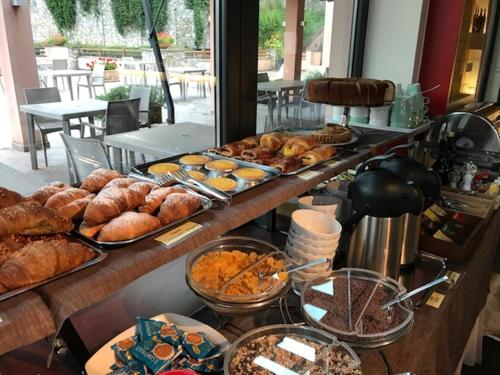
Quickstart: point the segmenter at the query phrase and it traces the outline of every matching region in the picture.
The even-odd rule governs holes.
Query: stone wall
[[[86,14],[78,8],[76,25],[73,30],[64,32],[70,43],[77,43],[109,46],[114,45],[122,45],[131,47],[138,46],[149,46],[145,31],[141,32],[134,30],[129,30],[125,36],[120,35],[115,27],[110,0],[101,0],[100,14]],[[176,47],[194,48],[194,31],[193,12],[186,8],[184,0],[167,0],[167,25],[164,29],[176,37]],[[44,0],[31,0],[30,5],[34,42],[44,42],[49,36],[59,32],[47,8]],[[209,29],[207,16],[204,41],[202,47],[209,48]]]

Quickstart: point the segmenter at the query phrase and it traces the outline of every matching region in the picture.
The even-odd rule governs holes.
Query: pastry
[[[86,207],[83,217],[85,221],[91,225],[101,224],[110,220],[124,212],[129,211],[145,203],[145,195],[135,190],[127,188],[117,188],[115,187],[102,190]]]
[[[195,195],[189,194],[174,193],[168,195],[165,200],[160,207],[160,211],[158,215],[158,219],[160,220],[162,225],[166,225],[176,221],[180,220],[189,216],[198,210],[201,205],[201,199]]]
[[[83,180],[79,188],[87,190],[92,193],[95,193],[99,191],[110,181],[114,179],[124,177],[120,173],[116,171],[99,168],[93,171],[90,175],[83,179]]]
[[[277,169],[281,171],[281,173],[289,173],[294,171],[302,167],[302,163],[300,159],[299,158],[291,157],[284,157],[282,158],[278,158],[273,160],[269,165],[270,166]]]
[[[237,182],[234,180],[230,178],[222,177],[217,177],[213,178],[209,178],[206,180],[204,182],[220,190],[225,192],[234,190],[237,186]]]
[[[285,143],[288,139],[284,134],[276,132],[270,132],[272,133],[263,134],[260,140],[260,147],[266,148],[274,152],[278,151]]]
[[[37,235],[68,232],[73,228],[73,224],[70,220],[51,209],[44,207],[35,201],[26,201],[0,210],[0,236],[11,234],[18,234]]]
[[[102,188],[104,189],[112,187],[118,187],[123,188],[128,187],[138,181],[132,178],[125,177],[123,178],[117,178],[110,181]]]
[[[94,238],[99,232],[106,224],[106,223],[96,225],[92,225],[84,221],[83,221],[80,226],[79,228],[79,232],[84,236],[88,238]]]
[[[59,192],[51,196],[46,202],[45,207],[58,211],[65,206],[74,201],[85,197],[90,194],[88,190],[76,188],[70,188]]]
[[[317,140],[312,136],[301,136],[297,137],[293,137],[288,140],[283,147],[282,152],[285,157],[294,156],[298,156],[311,149],[317,146]]]
[[[233,175],[237,177],[245,180],[258,181],[263,179],[267,174],[266,172],[260,169],[254,168],[241,168],[234,171]]]
[[[84,197],[76,200],[60,208],[58,211],[61,215],[73,220],[82,218],[86,207],[88,204],[96,195],[91,193]]]
[[[34,200],[38,202],[43,206],[51,196],[63,190],[70,188],[72,186],[59,182],[53,182],[48,185],[42,187],[27,197],[30,200]]]
[[[95,253],[88,247],[78,242],[67,239],[55,239],[53,240],[45,240],[35,241],[26,245],[13,256],[9,257],[0,267],[0,293],[22,287],[48,279],[71,269],[86,262],[94,257]]]
[[[138,212],[141,212],[151,214],[155,213],[160,206],[168,195],[174,193],[186,193],[185,189],[178,187],[163,187],[156,189],[152,190],[145,198],[145,203],[138,207]]]
[[[259,146],[260,144],[260,140],[262,136],[263,135],[258,135],[249,137],[243,139],[242,142],[246,143],[250,148],[254,148]]]
[[[105,242],[123,241],[135,238],[159,228],[161,224],[159,219],[146,213],[139,213],[130,211],[122,214],[118,217],[113,219],[102,228],[98,237],[98,241]]]
[[[228,173],[238,168],[238,164],[236,162],[229,160],[213,160],[209,162],[204,165],[207,170],[221,173]]]
[[[242,151],[241,155],[242,159],[249,160],[265,159],[269,159],[273,157],[274,156],[274,152],[268,148],[260,147],[261,146],[250,149],[247,149]]]
[[[2,187],[0,187],[0,209],[11,206],[15,204],[19,203],[25,200],[23,196],[16,192]]]
[[[158,186],[153,183],[149,182],[136,182],[128,187],[130,188],[128,189],[134,190],[140,193],[145,196],[148,194],[149,194],[153,187]]]
[[[178,171],[180,168],[180,166],[176,164],[172,163],[158,163],[150,166],[147,171],[151,174],[154,175],[159,176],[164,175],[170,172],[171,173]]]
[[[220,148],[220,154],[227,157],[232,157],[239,156],[244,149],[251,148],[252,146],[248,143],[246,143],[242,141],[237,141],[225,145]]]
[[[308,81],[306,92],[306,97],[309,102],[321,103],[340,106],[382,106],[386,102],[392,102],[394,98],[395,87],[393,82],[389,81],[382,81],[373,79],[355,78],[322,78]]]
[[[326,145],[324,145],[319,147],[312,150],[306,152],[301,156],[302,164],[307,165],[312,165],[328,159],[335,155],[336,151],[335,147]]]
[[[203,172],[194,170],[188,170],[187,172],[189,176],[190,176],[196,180],[200,181],[204,181],[207,177]]]
[[[185,155],[179,159],[179,163],[184,164],[182,165],[192,166],[190,165],[196,166],[203,165],[210,161],[211,159],[210,157],[203,155]]]

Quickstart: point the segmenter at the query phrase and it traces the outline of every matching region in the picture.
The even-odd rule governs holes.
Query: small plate
[[[88,375],[102,375],[111,372],[110,367],[115,361],[114,351],[110,348],[114,343],[132,336],[135,334],[135,325],[134,325],[113,338],[104,345],[89,359],[85,365],[85,370]],[[229,343],[226,338],[214,329],[205,324],[191,318],[181,315],[173,313],[166,313],[155,316],[151,319],[172,323],[179,327],[182,330],[188,332],[200,332],[205,333],[210,340],[216,345],[223,347],[228,347]]]

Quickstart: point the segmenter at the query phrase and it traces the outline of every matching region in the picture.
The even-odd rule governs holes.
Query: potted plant
[[[104,78],[105,82],[114,82],[119,81],[119,75],[117,69],[118,65],[115,59],[109,58],[100,57],[96,60],[93,60],[86,64],[89,69],[93,70],[95,64],[104,64]]]
[[[45,48],[47,58],[51,60],[58,59],[65,59],[69,58],[69,48],[65,47],[69,40],[61,33],[57,33],[49,36],[42,44]]]
[[[173,45],[175,42],[175,38],[170,34],[167,32],[163,31],[157,33],[157,37],[160,48],[166,49]]]

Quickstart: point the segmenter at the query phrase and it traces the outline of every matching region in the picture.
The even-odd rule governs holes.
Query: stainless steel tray
[[[238,163],[239,167],[257,168],[267,173],[266,177],[250,186],[240,185],[239,183],[235,190],[228,192],[223,192],[230,197],[233,197],[255,187],[263,184],[281,175],[279,170],[271,167],[245,161],[238,159],[227,157],[207,152],[200,153],[207,156],[215,160],[229,160]],[[180,158],[186,155],[193,154],[201,154],[199,153],[185,153],[172,157],[136,166],[130,170],[129,176],[135,178],[152,182],[156,182],[155,177],[147,172],[148,168],[152,165],[163,162],[168,162],[177,163]],[[196,190],[196,185],[186,184],[192,189]],[[203,168],[202,171],[208,174],[209,172]],[[231,174],[228,177],[236,180]]]
[[[336,150],[339,152],[332,156],[332,157],[311,165],[307,165],[300,168],[294,171],[286,173],[282,173],[282,176],[294,176],[312,169],[328,162],[338,160],[339,162],[344,160],[352,156],[357,155],[357,153],[355,152],[350,151],[346,150]]]
[[[200,198],[202,202],[202,206],[199,210],[188,216],[172,223],[162,226],[155,230],[147,233],[141,236],[128,240],[110,242],[100,241],[90,238],[83,236],[76,228],[71,233],[77,236],[85,242],[94,246],[109,249],[117,248],[132,244],[140,241],[146,238],[153,236],[162,232],[168,229],[186,221],[191,218],[200,214],[208,210],[212,207],[213,203],[210,199],[202,195],[195,192],[188,188],[181,186],[183,188],[190,194],[196,195]],[[139,177],[134,175],[133,177]]]
[[[83,241],[79,238],[75,239],[79,241],[93,250],[96,254],[96,256],[90,260],[84,263],[65,272],[40,282],[36,283],[1,294],[0,295],[0,301],[2,301],[25,292],[63,277],[76,272],[82,269],[86,268],[103,261],[107,254],[102,252],[102,250],[90,244]]]

